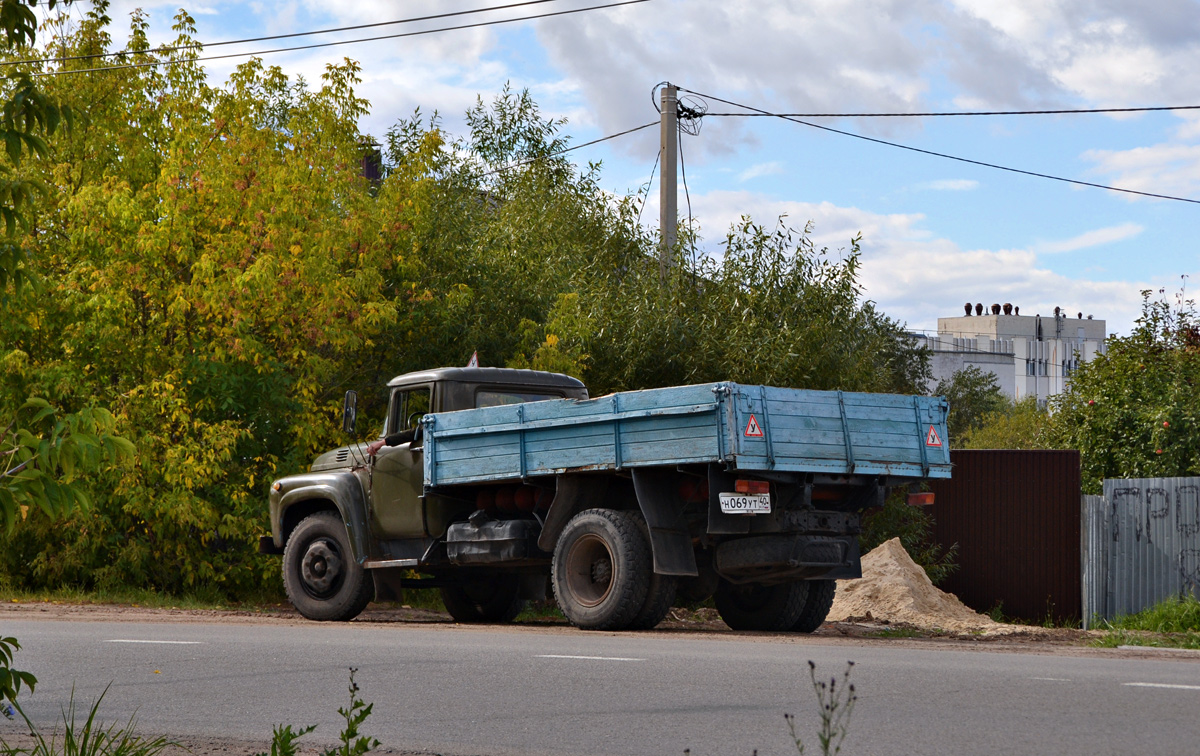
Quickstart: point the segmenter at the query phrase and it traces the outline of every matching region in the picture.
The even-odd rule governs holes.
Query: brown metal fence
[[[952,450],[953,478],[931,483],[936,498],[931,512],[936,521],[935,539],[944,546],[958,543],[958,570],[940,586],[977,611],[986,612],[1000,603],[1004,615],[1030,620],[1045,619],[1049,613],[1059,620],[1078,619],[1081,615],[1080,464],[1078,451],[1004,450]]]

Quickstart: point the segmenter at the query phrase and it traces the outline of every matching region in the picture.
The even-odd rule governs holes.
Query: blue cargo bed
[[[569,472],[622,470],[626,468],[721,462],[729,469],[923,478],[950,478],[950,465],[946,423],[948,407],[944,399],[930,397],[790,389],[723,382],[618,393],[589,400],[552,400],[425,415],[424,474],[426,488],[527,478]]]

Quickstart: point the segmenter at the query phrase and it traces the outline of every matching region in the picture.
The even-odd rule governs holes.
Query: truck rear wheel
[[[801,617],[808,591],[808,583],[803,581],[770,585],[765,585],[754,583],[734,584],[722,579],[715,595],[716,607],[723,621],[733,630],[774,631],[784,631],[792,629]]]
[[[608,630],[626,628],[637,618],[645,603],[653,570],[649,544],[633,512],[590,508],[574,516],[564,528],[555,549],[552,570],[553,588],[558,605],[572,625],[585,629]]]
[[[641,609],[626,628],[632,630],[649,630],[657,626],[668,614],[676,597],[678,581],[675,576],[653,573],[653,563],[651,563],[651,573],[646,596]],[[652,557],[653,548],[650,542],[649,528],[641,514],[635,516]]]
[[[836,590],[836,580],[812,580],[806,581],[808,586],[804,605],[799,618],[791,629],[797,632],[810,633],[816,630],[825,620],[832,606]]]
[[[352,553],[346,527],[338,515],[331,512],[318,512],[303,519],[291,534],[285,547],[282,570],[285,589],[290,601],[305,618],[321,621],[347,621],[358,615],[374,597],[374,584]]]
[[[452,618],[461,623],[509,623],[524,609],[525,602],[520,597],[520,583],[518,575],[501,573],[477,578],[467,582],[442,587],[440,591],[443,603]]]

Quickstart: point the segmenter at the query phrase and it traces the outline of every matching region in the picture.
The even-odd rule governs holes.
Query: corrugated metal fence
[[[1086,628],[1093,615],[1106,619],[1122,614],[1132,614],[1170,597],[1197,593],[1200,586],[1200,477],[1115,480],[1104,480],[1103,497],[1083,496],[1081,537],[1083,592],[1083,615]]]
[[[930,482],[936,496],[932,512],[935,522],[935,540],[946,547],[958,543],[958,570],[940,587],[953,593],[974,610],[986,612],[1000,603],[1004,614],[1029,620],[1041,619],[1052,613],[1057,620],[1078,619],[1081,615],[1080,546],[1080,460],[1078,451],[952,450],[953,479]]]

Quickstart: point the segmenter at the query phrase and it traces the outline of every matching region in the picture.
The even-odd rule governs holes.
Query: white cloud
[[[740,182],[745,182],[757,178],[770,175],[780,174],[784,172],[782,163],[778,161],[773,161],[769,162],[756,164],[746,169],[739,174],[737,180]]]
[[[1092,230],[1068,239],[1054,242],[1045,242],[1035,245],[1034,250],[1039,253],[1055,253],[1070,252],[1120,241],[1134,237],[1144,232],[1144,227],[1136,223],[1128,222],[1123,224]]]
[[[579,84],[605,131],[617,131],[653,117],[648,95],[651,83],[666,79],[687,88],[776,111],[911,111],[930,108],[931,80],[949,84],[949,99],[979,107],[1102,105],[1120,106],[1164,102],[1191,102],[1200,99],[1200,70],[1193,64],[1200,54],[1200,17],[1194,0],[1158,0],[1154,2],[1071,0],[784,0],[766,5],[734,0],[663,0],[653,3],[538,22],[539,36],[554,63]],[[718,154],[752,138],[753,126],[713,119],[705,124],[714,136],[700,147]],[[867,132],[919,128],[919,124],[891,119],[866,120],[854,126]]]
[[[923,183],[916,186],[917,189],[940,191],[969,191],[978,188],[979,182],[975,180],[965,179],[946,179],[944,180],[937,180]]]
[[[1117,186],[1138,191],[1190,198],[1200,198],[1200,144],[1162,143],[1156,145],[1125,150],[1089,150],[1083,153],[1082,158],[1096,164],[1095,171],[1111,176],[1112,183]],[[1128,199],[1137,199],[1136,195],[1123,195]]]

